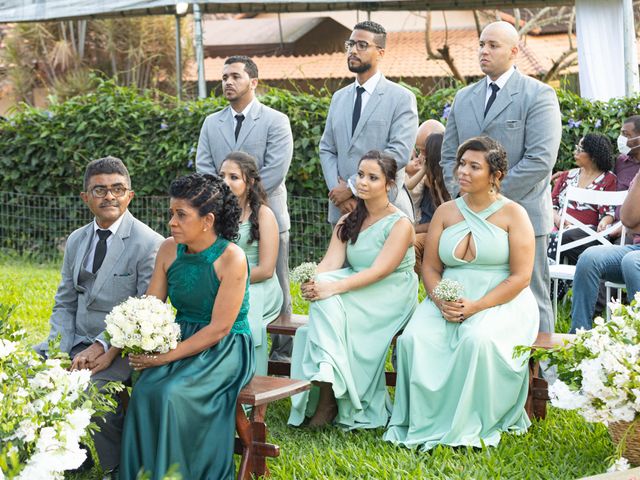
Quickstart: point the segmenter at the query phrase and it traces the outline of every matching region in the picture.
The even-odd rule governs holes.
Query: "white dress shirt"
[[[492,93],[492,89],[490,85],[491,83],[495,83],[500,89],[496,95],[497,96],[504,87],[511,76],[515,70],[515,66],[511,67],[496,80],[492,81],[488,75],[486,78],[486,87],[485,108],[487,104]]]
[[[232,106],[231,108],[232,112],[232,116],[234,124],[234,132],[237,125],[237,122],[236,115],[243,115],[245,120],[248,116],[248,114],[256,101],[255,96],[254,98],[245,108],[242,112],[237,112]]]
[[[377,72],[362,85],[360,85],[356,78],[356,87],[362,86],[365,90],[361,96],[361,114],[364,110],[366,105],[369,99],[373,93],[375,89],[381,78],[381,73]],[[353,99],[354,107],[357,96],[357,91],[353,90],[355,91]]]
[[[105,230],[98,226],[98,225],[94,217],[93,225],[94,235],[90,246],[89,253],[86,258],[84,268],[90,272],[92,272],[93,268],[93,262],[95,254],[95,249],[99,240],[99,237],[96,230]],[[111,235],[106,239],[107,247],[107,251],[118,229],[122,222],[124,215],[123,213],[107,230],[111,230]]]

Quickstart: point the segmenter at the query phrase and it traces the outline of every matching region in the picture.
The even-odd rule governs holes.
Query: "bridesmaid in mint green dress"
[[[134,480],[140,471],[150,472],[152,479],[161,479],[171,466],[176,465],[183,479],[232,479],[235,475],[233,456],[236,402],[239,392],[251,379],[254,369],[254,351],[247,318],[248,304],[248,266],[244,252],[230,241],[237,236],[240,212],[236,197],[218,176],[193,174],[175,180],[170,186],[171,236],[161,245],[147,294],[164,300],[168,296],[177,311],[176,321],[181,325],[182,338],[176,348],[165,354],[151,355],[133,355],[129,356],[131,367],[142,372],[134,387],[125,422],[122,444],[121,479]]]
[[[385,382],[384,365],[392,338],[405,325],[416,307],[418,280],[414,271],[413,228],[411,222],[388,201],[388,190],[394,186],[397,164],[392,157],[377,151],[370,151],[360,160],[356,185],[358,195],[357,208],[338,222],[326,254],[319,266],[315,280],[302,285],[303,296],[311,301],[308,326],[298,329],[294,341],[291,377],[312,380],[314,388],[293,398],[289,424],[301,426],[309,417],[309,426],[320,426],[332,421],[344,429],[385,427],[389,418],[390,404]]]
[[[498,194],[499,183],[507,171],[507,156],[501,145],[488,137],[475,137],[462,144],[457,153],[456,171],[462,196],[439,207],[436,211],[428,232],[423,269],[425,287],[433,299],[426,299],[418,308],[397,343],[397,384],[392,418],[383,439],[394,443],[426,451],[438,445],[467,446],[497,445],[503,432],[524,433],[531,424],[524,409],[528,388],[528,362],[522,357],[513,359],[513,348],[518,345],[532,345],[538,333],[539,317],[536,301],[528,286],[533,267],[535,243],[533,229],[524,208]],[[432,292],[441,279],[455,280],[463,286],[463,297],[451,302],[435,298]]]
[[[219,174],[238,198],[242,211],[239,232],[240,236],[236,243],[245,251],[250,265],[250,306],[248,317],[255,349],[256,365],[256,375],[267,375],[268,365],[268,348],[267,325],[279,316],[283,301],[283,294],[275,272],[279,243],[279,231],[275,216],[267,204],[267,197],[259,176],[259,172],[255,158],[243,152],[230,152],[222,163]]]

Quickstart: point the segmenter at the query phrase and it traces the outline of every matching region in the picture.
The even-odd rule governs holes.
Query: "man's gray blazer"
[[[227,154],[233,151],[241,151],[256,157],[262,183],[267,193],[269,206],[276,216],[280,233],[290,229],[290,221],[287,205],[287,194],[285,179],[291,163],[293,152],[293,139],[289,120],[286,115],[262,104],[257,99],[242,124],[237,141],[235,141],[233,112],[230,106],[206,117],[200,132],[196,158],[196,171],[203,173],[217,174]]]
[[[132,216],[130,212],[126,211],[120,227],[109,244],[106,255],[91,288],[87,290],[78,283],[78,278],[88,253],[94,234],[94,226],[93,222],[71,233],[66,244],[60,282],[55,298],[55,303],[50,320],[51,327],[49,339],[54,339],[59,333],[61,336],[60,350],[69,353],[75,345],[92,343],[99,337],[104,341],[103,333],[105,326],[104,319],[114,306],[132,296],[138,296],[145,293],[149,284],[158,248],[163,241],[163,237]],[[48,346],[46,341],[35,347],[37,351],[46,352]]]
[[[326,184],[330,191],[337,186],[339,177],[345,180],[350,179],[354,185],[359,161],[370,150],[380,150],[392,156],[396,160],[398,167],[396,181],[399,193],[390,200],[413,220],[413,207],[410,199],[403,188],[404,182],[404,169],[410,158],[412,149],[415,143],[418,125],[417,105],[415,95],[407,89],[382,77],[362,112],[355,131],[352,137],[352,118],[355,95],[355,82],[335,92],[332,98],[325,128],[319,147],[320,160]],[[329,222],[336,224],[341,215],[339,209],[329,201]]]
[[[552,88],[515,70],[496,98],[485,119],[484,114],[486,95],[486,78],[459,91],[456,95],[447,122],[442,151],[441,164],[448,191],[455,196],[459,191],[453,176],[456,152],[460,144],[474,136],[487,135],[501,143],[508,153],[508,172],[501,185],[501,191],[506,197],[519,203],[525,208],[533,225],[536,236],[545,235],[551,231],[553,222],[550,189],[550,178],[557,156],[561,138],[561,117],[557,96]]]

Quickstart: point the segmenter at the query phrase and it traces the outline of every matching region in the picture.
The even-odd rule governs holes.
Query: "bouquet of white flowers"
[[[606,323],[600,316],[594,320],[594,328],[590,330],[578,329],[575,340],[564,346],[548,350],[538,350],[531,355],[540,360],[548,360],[551,365],[557,365],[558,379],[548,388],[552,405],[564,409],[574,409],[589,422],[600,422],[608,425],[614,439],[622,430],[621,441],[618,446],[618,458],[622,455],[625,448],[625,442],[632,438],[627,434],[634,430],[640,434],[640,428],[635,428],[640,418],[640,293],[636,293],[635,298],[628,307],[614,302],[609,305],[612,311],[611,320]],[[619,469],[627,465],[620,458],[614,466]],[[522,350],[530,347],[516,347],[516,355]],[[640,463],[640,456],[634,459],[629,456],[636,463]]]
[[[122,384],[108,384],[101,393],[90,381],[90,370],[68,371],[69,357],[59,352],[54,341],[49,348],[49,359],[44,360],[30,348],[24,338],[24,331],[19,331],[8,319],[11,310],[0,306],[0,478],[25,480],[40,479],[64,479],[64,471],[78,468],[86,458],[88,452],[81,447],[80,440],[87,435],[92,416],[101,416],[108,411],[115,411],[115,403],[111,395],[122,389]]]
[[[464,290],[463,286],[458,281],[450,279],[443,279],[437,284],[432,293],[433,297],[445,301],[449,301],[451,302],[459,299],[462,297]]]
[[[317,270],[317,264],[313,262],[304,262],[298,266],[293,269],[290,273],[290,280],[295,283],[300,284],[306,283],[312,280],[316,274]]]
[[[122,348],[122,355],[150,353],[165,353],[176,347],[180,337],[180,326],[176,323],[172,307],[168,304],[152,296],[144,296],[138,298],[131,297],[115,307],[105,318],[107,338],[112,345],[118,348]]]

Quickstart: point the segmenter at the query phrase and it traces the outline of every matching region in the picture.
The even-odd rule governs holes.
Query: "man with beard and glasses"
[[[268,205],[276,216],[279,230],[279,241],[276,274],[283,293],[283,303],[281,313],[288,316],[292,311],[289,283],[289,239],[290,219],[287,204],[287,192],[285,181],[291,162],[293,153],[293,139],[289,120],[286,115],[262,104],[256,97],[255,93],[258,83],[258,67],[252,59],[246,56],[231,56],[225,60],[222,73],[222,87],[225,98],[229,101],[229,105],[222,110],[206,117],[201,129],[196,156],[196,170],[201,173],[219,174],[222,163],[231,151],[241,151],[253,156],[257,161],[261,182],[267,193]],[[272,335],[272,344],[270,356],[272,360],[286,361],[290,358],[292,346],[291,336],[279,335]]]
[[[324,132],[320,143],[319,152],[323,173],[329,192],[329,222],[335,225],[341,216],[353,210],[356,204],[355,179],[359,160],[370,150],[380,150],[394,158],[398,167],[396,181],[397,188],[392,189],[389,194],[390,201],[413,220],[413,209],[410,197],[404,186],[404,168],[408,163],[417,132],[418,119],[415,95],[407,89],[386,79],[377,69],[385,54],[386,30],[375,22],[365,21],[356,24],[350,38],[345,43],[348,69],[356,75],[356,82],[337,91],[332,98]]]
[[[50,321],[51,327],[48,340],[34,347],[39,354],[47,357],[50,342],[60,336],[60,350],[70,355],[72,362],[71,370],[91,369],[91,381],[99,387],[110,381],[127,381],[132,373],[127,360],[119,355],[120,350],[110,346],[104,334],[106,316],[114,307],[129,298],[145,294],[150,281],[158,248],[163,241],[163,237],[135,218],[127,209],[134,195],[128,171],[120,158],[106,157],[90,161],[85,172],[82,199],[94,216],[93,221],[71,233],[66,243],[60,280]],[[101,430],[93,433],[94,444],[103,470],[107,472],[117,469],[120,459],[120,442],[124,418],[122,406],[117,396],[118,404],[116,412],[95,421]],[[86,462],[81,469],[89,467],[91,462]]]

